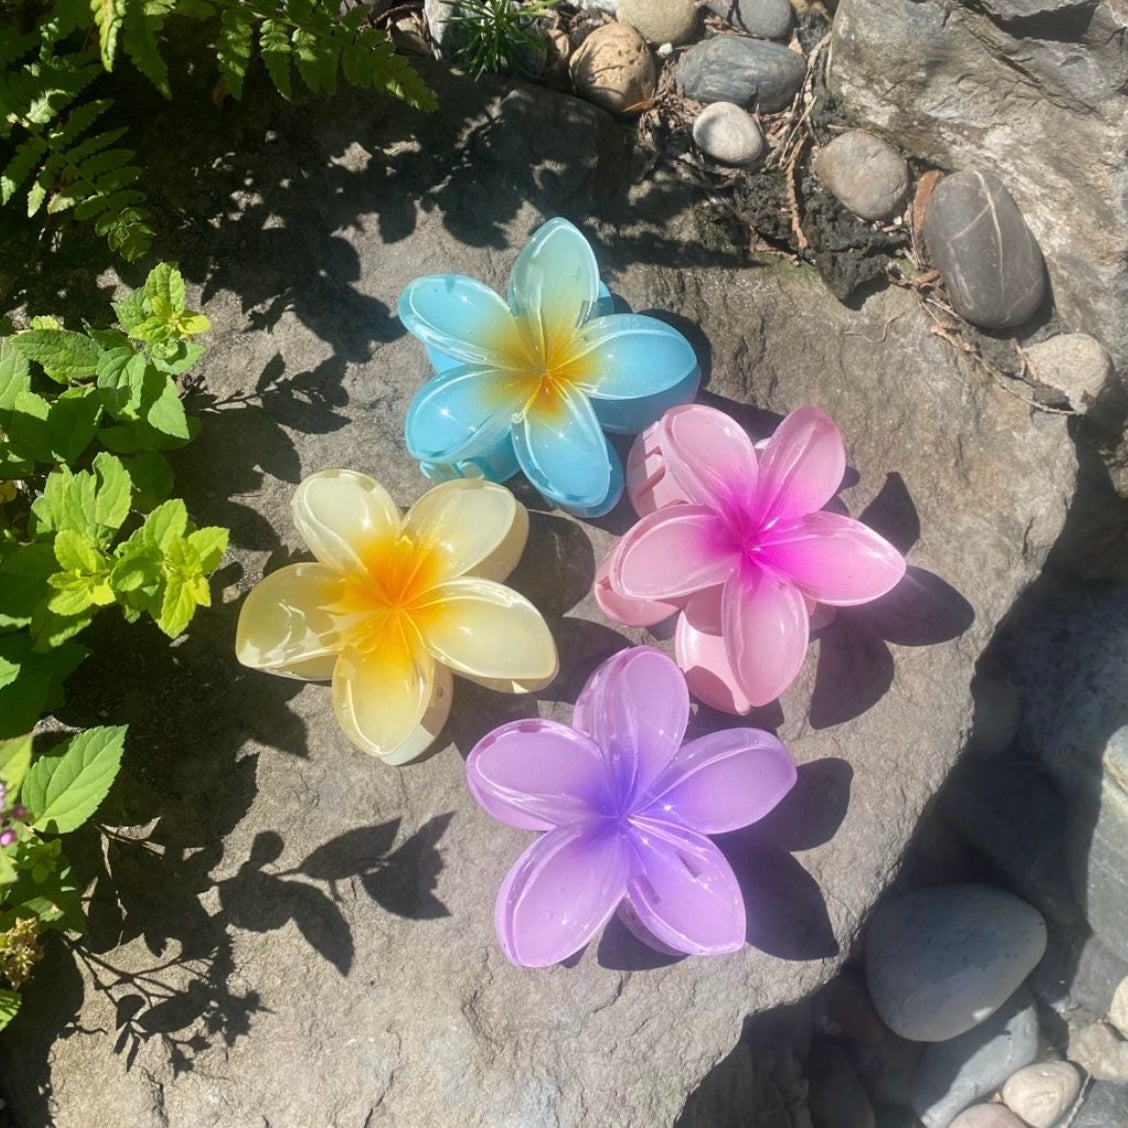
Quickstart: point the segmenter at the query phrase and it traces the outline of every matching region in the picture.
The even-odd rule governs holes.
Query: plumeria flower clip
[[[761,819],[791,789],[798,773],[789,751],[771,734],[747,727],[717,731],[682,745],[689,717],[689,697],[685,680],[672,660],[653,648],[639,647],[617,653],[595,670],[577,700],[571,727],[549,720],[518,720],[495,729],[474,747],[466,763],[470,790],[489,815],[513,827],[546,832],[523,853],[502,883],[494,918],[502,947],[512,963],[532,967],[556,964],[585,946],[615,913],[640,940],[667,953],[717,955],[737,951],[745,942],[747,920],[741,890],[728,861],[706,835],[732,831]]]
[[[594,595],[610,618],[634,626],[649,626],[676,614],[675,654],[693,693],[706,704],[737,715],[774,700],[792,683],[803,662],[809,641],[810,618],[818,605],[849,606],[870,602],[892,589],[905,574],[905,559],[892,545],[862,523],[824,508],[840,487],[846,466],[843,439],[835,423],[817,407],[803,406],[789,414],[759,451],[739,425],[723,412],[701,405],[677,406],[637,438],[628,459],[627,488],[640,518],[597,569]]]
[[[357,747],[395,765],[418,757],[433,742],[450,712],[453,673],[502,692],[525,692],[543,687],[557,674],[555,642],[542,616],[526,598],[500,583],[515,568],[527,540],[528,514],[507,489],[484,481],[456,480],[429,489],[403,517],[385,489],[370,477],[349,470],[326,470],[307,477],[299,486],[291,503],[295,525],[316,561],[289,565],[266,576],[246,597],[237,625],[236,654],[245,666],[295,678],[332,681],[333,709],[344,732]]]
[[[406,447],[429,478],[483,477],[500,483],[520,470],[546,499],[580,516],[599,516],[612,508],[623,491],[621,462],[603,432],[633,434],[657,420],[666,408],[693,400],[700,376],[694,349],[680,332],[651,316],[614,313],[609,293],[601,284],[594,252],[574,225],[557,217],[541,227],[516,258],[505,300],[481,282],[462,275],[433,275],[414,280],[399,297],[398,312],[405,327],[423,342],[436,375],[423,386],[409,406],[405,426]]]

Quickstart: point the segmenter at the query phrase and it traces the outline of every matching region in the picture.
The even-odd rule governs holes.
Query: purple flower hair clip
[[[513,827],[546,832],[520,856],[501,886],[494,914],[503,951],[514,964],[533,967],[555,964],[586,946],[616,911],[629,930],[650,946],[668,953],[716,955],[737,951],[745,943],[746,917],[742,894],[729,862],[706,835],[732,831],[757,821],[774,808],[796,781],[796,766],[788,750],[771,734],[752,728],[725,728],[682,745],[689,717],[689,694],[676,663],[654,648],[638,647],[617,653],[594,671],[575,704],[572,727],[546,719],[523,720],[500,726],[477,743],[467,759],[468,786],[479,803],[491,816]]]

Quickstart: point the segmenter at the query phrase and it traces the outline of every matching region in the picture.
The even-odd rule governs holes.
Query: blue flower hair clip
[[[399,298],[398,313],[405,327],[423,342],[436,374],[415,395],[406,415],[406,448],[431,480],[478,477],[501,483],[520,470],[547,500],[580,516],[600,516],[619,500],[623,484],[622,463],[603,432],[633,434],[655,422],[668,408],[693,400],[701,375],[693,348],[681,333],[654,317],[614,312],[610,294],[601,283],[593,250],[578,229],[560,217],[543,225],[516,258],[505,300],[481,282],[463,275],[432,275],[413,280]]]

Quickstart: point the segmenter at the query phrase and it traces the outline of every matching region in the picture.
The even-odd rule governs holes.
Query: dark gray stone
[[[704,102],[728,101],[764,112],[775,112],[787,107],[803,83],[807,67],[802,57],[779,44],[731,35],[720,35],[690,47],[677,64],[677,77],[687,97]]]
[[[1000,329],[1023,324],[1040,307],[1045,291],[1045,267],[1038,244],[1004,183],[990,173],[970,169],[944,178],[929,198],[922,231],[929,256],[940,273],[954,309],[972,323],[985,328]]]
[[[894,148],[872,134],[859,130],[851,130],[836,137],[819,152],[814,164],[815,172],[830,192],[848,208],[862,218],[874,221],[888,218],[901,208],[908,188],[910,176],[907,162]]]
[[[914,1041],[945,1042],[983,1022],[1009,997],[1039,961],[1046,947],[1046,927],[1042,916],[1028,904],[1002,889],[978,884],[956,884],[918,890],[881,904],[870,920],[865,937],[865,973],[870,995],[882,1020],[895,1032]]]
[[[1080,1111],[1070,1124],[1069,1128],[1123,1128],[1128,1122],[1128,1085],[1097,1081],[1088,1088]]]
[[[821,1037],[813,1042],[805,1067],[809,1088],[808,1104],[814,1128],[874,1128],[874,1112],[866,1091],[852,1065],[845,1049],[836,1042]]]
[[[924,1043],[907,1040],[887,1029],[879,1041],[873,1043],[849,1042],[849,1052],[853,1063],[869,1095],[876,1104],[893,1105],[908,1105],[911,1099],[912,1082],[924,1051]]]
[[[792,8],[788,0],[707,0],[707,7],[737,29],[755,37],[766,39],[783,39],[789,34],[792,22]]]
[[[1081,918],[1077,925],[1067,926],[1055,922],[1050,925],[1047,952],[1027,981],[1027,985],[1039,1000],[1065,1017],[1072,1017],[1078,1012],[1099,1017],[1108,1013],[1118,985],[1128,973],[1128,964],[1106,948]]]
[[[958,1114],[973,1102],[997,1089],[1014,1072],[1035,1060],[1038,1050],[1039,1030],[1035,1003],[1027,990],[1021,988],[988,1020],[957,1038],[929,1045],[925,1050],[913,1086],[912,1107],[926,1128],[947,1128]]]

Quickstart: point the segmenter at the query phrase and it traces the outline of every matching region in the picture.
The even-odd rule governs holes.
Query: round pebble
[[[1079,1029],[1071,1029],[1068,1044],[1069,1058],[1078,1064],[1096,1079],[1121,1084],[1128,1084],[1128,1042],[1120,1038],[1110,1025],[1099,1020]]]
[[[993,1103],[972,1106],[961,1113],[951,1122],[950,1128],[1026,1128],[1021,1119],[1003,1105]]]
[[[901,1036],[917,1041],[934,1042],[954,1038],[985,1020],[1014,992],[1042,957],[1046,944],[1046,923],[1036,910],[1007,891],[979,884],[957,884],[923,889],[884,903],[873,915],[865,935],[865,976],[870,995],[883,1022]]]
[[[806,73],[806,65],[802,57],[782,45],[736,35],[719,35],[689,47],[677,64],[677,77],[688,98],[707,103],[726,101],[770,113],[785,109],[802,86]]]
[[[751,36],[767,39],[782,39],[789,35],[792,21],[792,7],[788,0],[707,0],[707,6],[712,12],[726,20],[733,27]]]
[[[676,46],[686,43],[694,37],[698,27],[697,12],[693,0],[619,0],[617,8],[617,19],[622,23],[630,25],[637,29],[650,44],[657,46],[668,43]]]
[[[656,71],[652,55],[646,41],[636,29],[626,24],[610,23],[595,30],[572,55],[569,69],[575,89],[580,96],[614,113],[641,112],[650,102],[656,92]]]
[[[898,151],[872,134],[859,130],[852,130],[838,136],[822,149],[814,163],[814,171],[830,192],[860,218],[874,221],[888,218],[901,209],[909,184],[909,167]]]
[[[1058,335],[1028,347],[1026,351],[1034,376],[1039,380],[1063,392],[1072,408],[1082,412],[1095,403],[1111,376],[1112,367],[1109,355],[1099,341],[1085,333],[1071,333]]]
[[[1004,1103],[1031,1128],[1052,1128],[1072,1106],[1080,1092],[1081,1079],[1076,1067],[1066,1061],[1053,1061],[1030,1065],[1019,1070],[1006,1081],[1002,1093]]]
[[[767,144],[762,131],[755,119],[739,106],[730,102],[715,102],[703,109],[693,124],[693,138],[698,147],[709,156],[723,163],[739,166],[753,163],[763,155]]]
[[[1115,990],[1109,1010],[1109,1019],[1123,1037],[1128,1038],[1128,976],[1120,981]]]

